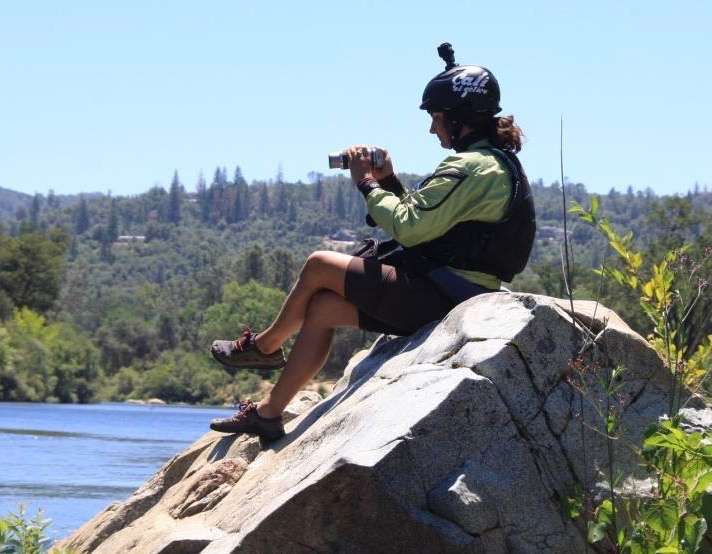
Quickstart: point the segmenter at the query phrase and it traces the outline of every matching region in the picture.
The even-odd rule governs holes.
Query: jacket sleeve
[[[368,212],[376,223],[398,242],[407,247],[432,240],[442,235],[459,222],[473,220],[489,222],[498,221],[503,215],[509,200],[511,189],[508,179],[496,174],[480,175],[479,171],[468,171],[460,178],[453,175],[437,175],[448,172],[439,167],[437,172],[424,187],[406,194],[401,197],[380,188],[373,189],[367,196]]]

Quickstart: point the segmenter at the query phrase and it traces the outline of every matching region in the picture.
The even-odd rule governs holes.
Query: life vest
[[[512,190],[505,213],[499,221],[490,223],[475,221],[461,222],[436,239],[410,247],[404,248],[407,257],[414,263],[416,258],[420,258],[421,272],[426,273],[434,268],[444,266],[494,275],[504,282],[511,282],[515,275],[524,269],[528,261],[534,241],[536,226],[533,198],[527,178],[516,155],[490,146],[480,148],[494,154],[507,170],[512,184]],[[459,179],[446,196],[437,205],[428,209],[437,209],[467,178],[469,174],[455,170],[449,170],[434,174],[421,183],[421,188],[434,178],[446,176]]]

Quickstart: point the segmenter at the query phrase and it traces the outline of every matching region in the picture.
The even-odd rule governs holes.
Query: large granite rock
[[[669,399],[665,371],[655,352],[612,312],[591,302],[575,303],[577,326],[573,326],[568,303],[553,298],[512,293],[496,293],[477,297],[455,308],[442,322],[425,327],[410,337],[389,340],[382,336],[366,355],[355,356],[331,395],[321,401],[307,395],[296,399],[291,412],[305,411],[288,424],[286,438],[266,446],[253,437],[222,436],[211,432],[169,462],[127,501],[107,508],[62,543],[81,552],[160,554],[297,553],[308,552],[569,553],[585,552],[584,532],[562,514],[561,501],[579,485],[595,487],[608,458],[598,410],[603,398],[596,381],[614,366],[625,365],[619,392],[623,435],[614,448],[628,483],[642,476],[636,460],[624,443],[639,443],[645,427],[666,413]],[[710,420],[708,412],[692,409],[698,425]],[[582,351],[583,365],[570,363]]]

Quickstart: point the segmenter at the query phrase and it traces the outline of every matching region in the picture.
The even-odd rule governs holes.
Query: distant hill
[[[15,220],[18,213],[29,212],[34,195],[27,194],[2,187],[0,187],[0,221]],[[57,208],[71,207],[79,203],[80,197],[77,193],[72,195],[51,195],[52,207]],[[85,198],[90,199],[100,198],[105,195],[101,193],[92,192],[83,194]],[[39,194],[40,201],[42,206],[46,206],[50,197],[45,195]]]
[[[0,220],[14,218],[18,209],[22,208],[26,210],[29,210],[33,196],[27,194],[0,187]]]

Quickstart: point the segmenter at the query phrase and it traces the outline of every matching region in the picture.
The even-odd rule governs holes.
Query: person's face
[[[444,113],[442,112],[429,112],[431,116],[432,120],[430,128],[430,133],[435,134],[438,138],[442,147],[446,149],[452,148],[451,147],[449,134],[446,128]]]

